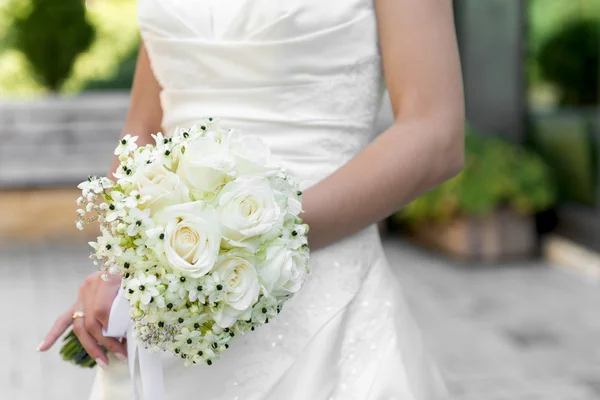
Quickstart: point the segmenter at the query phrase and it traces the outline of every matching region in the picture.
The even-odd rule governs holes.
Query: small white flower
[[[126,231],[129,236],[134,236],[151,228],[155,225],[150,218],[150,210],[140,210],[136,208],[133,208],[129,210],[129,213],[122,219],[128,224],[129,224]]]
[[[168,138],[165,137],[162,133],[163,132],[159,132],[156,134],[151,134],[152,138],[154,139],[156,144],[156,148],[160,148],[160,146],[164,146],[164,145],[168,144]]]
[[[292,224],[284,229],[281,236],[284,241],[287,242],[286,246],[291,249],[297,250],[308,243],[306,235],[308,232],[308,225],[304,224]]]
[[[206,124],[202,125],[195,124],[190,128],[186,130],[181,130],[181,134],[184,139],[185,137],[184,132],[185,131],[189,134],[189,138],[185,139],[191,140],[195,140],[194,139],[205,135],[206,131]],[[204,125],[204,130],[200,127]]]
[[[114,203],[109,205],[109,207],[108,211],[106,215],[106,221],[111,222],[116,220],[116,219],[125,217],[127,214],[125,208],[125,204],[121,202],[116,202]]]
[[[183,277],[184,276],[177,276],[173,274],[168,274],[164,277],[170,281],[168,288],[170,292],[178,294],[180,298],[184,299],[188,299],[192,302],[198,300],[202,303],[204,303],[204,297],[201,292],[202,288],[200,281],[196,279]]]
[[[272,318],[276,316],[278,312],[278,303],[276,297],[266,296],[262,296],[259,301],[253,308],[252,313],[252,322],[257,323],[264,324],[268,318]]]
[[[82,209],[77,209],[77,211],[76,211],[79,216],[83,217],[86,213],[86,211]]]
[[[126,134],[119,142],[119,144],[114,153],[116,155],[120,155],[124,153],[128,153],[137,149],[137,144],[135,143],[139,137],[135,136],[133,138],[130,134]]]
[[[167,309],[169,309],[169,305],[171,305],[171,309],[179,309],[186,306],[187,301],[185,298],[181,298],[178,293],[170,292],[172,291],[167,290],[164,294]],[[170,313],[168,314],[172,314],[174,313]],[[164,321],[167,322],[167,320]]]
[[[139,271],[135,273],[134,278],[128,280],[126,286],[129,291],[133,291],[129,300],[133,303],[140,302],[145,305],[148,305],[151,301],[153,296],[158,296],[159,292],[155,286],[157,282],[156,276],[152,275],[147,275]]]
[[[134,208],[138,206],[138,205],[142,205],[149,200],[150,200],[151,196],[142,196],[139,191],[135,190],[132,190],[129,194],[129,195],[125,200],[125,206],[128,208]]]
[[[220,277],[218,272],[214,272],[204,277],[203,292],[206,297],[207,302],[212,304],[217,303],[222,300],[223,296],[222,290],[223,286],[222,278]]]
[[[120,245],[120,240],[117,238],[109,235],[105,233],[103,236],[98,237],[98,242],[89,242],[89,245],[94,248],[94,249],[99,256],[104,256],[112,260],[121,255],[122,253],[122,249]]]
[[[96,179],[90,176],[87,180],[80,183],[77,187],[78,189],[82,190],[83,194],[84,197],[88,195],[97,184]]]
[[[177,310],[178,311],[169,312],[168,315],[165,315],[165,321],[173,325],[183,325],[187,323],[188,318],[190,318],[191,314],[186,306],[182,308]]]
[[[149,248],[154,249],[155,252],[160,251],[163,247],[164,235],[162,240],[160,237],[164,234],[164,227],[160,225],[157,225],[152,228],[148,229],[142,233],[142,241],[141,243],[145,246]]]
[[[186,278],[182,277],[184,281],[180,281],[180,277],[173,274],[168,274],[164,277],[170,282],[168,286],[168,290],[172,293],[177,294],[181,299],[185,299],[187,297],[187,293],[184,287],[184,285]]]
[[[114,187],[114,182],[109,179],[105,177],[102,177],[100,180],[100,185],[105,189],[109,189]]]
[[[128,169],[126,165],[121,164],[113,174],[114,177],[120,182],[128,176],[127,173]]]
[[[138,267],[138,265],[141,267],[146,267],[146,265],[142,262],[134,249],[128,248],[122,252],[122,253],[119,257],[120,264],[125,271],[132,270]]]
[[[202,282],[196,282],[193,284],[191,284],[185,287],[188,292],[188,296],[189,300],[193,302],[197,300],[202,304],[206,304],[206,297],[204,293],[203,292],[203,287]]]
[[[146,146],[137,149],[133,154],[133,164],[137,167],[143,166],[151,163],[155,161],[155,150],[151,147]]]
[[[81,221],[77,221],[76,224],[77,229],[79,230],[83,230],[84,228],[84,223]]]
[[[126,197],[127,196],[123,193],[119,191],[113,191],[111,194],[112,198],[114,202],[123,202]]]

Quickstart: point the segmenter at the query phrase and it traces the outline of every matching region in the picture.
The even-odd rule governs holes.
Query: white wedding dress
[[[139,23],[154,73],[162,87],[163,126],[166,132],[191,125],[201,117],[216,117],[228,126],[261,136],[271,148],[273,153],[306,189],[328,176],[363,149],[373,137],[373,125],[384,92],[373,0],[139,0]],[[164,377],[165,399],[193,398],[201,400],[429,400],[445,398],[445,390],[436,368],[429,358],[384,255],[376,226],[371,226],[358,234],[311,254],[311,275],[304,287],[284,308],[281,314],[268,324],[236,340],[220,360],[208,365],[184,367],[182,360],[166,354],[160,355]],[[92,394],[94,400],[129,400],[133,396],[126,366],[113,360],[107,371],[98,371]],[[136,382],[143,367],[136,364],[134,372]]]

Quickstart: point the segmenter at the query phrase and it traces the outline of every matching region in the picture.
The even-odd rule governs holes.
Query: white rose
[[[259,271],[259,276],[262,284],[268,295],[280,297],[297,292],[302,286],[308,273],[307,262],[308,258],[306,252],[292,250],[286,247],[284,241],[276,241],[265,250],[265,260],[260,264]]]
[[[269,148],[260,137],[253,135],[244,135],[236,130],[230,130],[226,136],[225,140],[236,163],[236,171],[239,176],[252,174],[273,175],[277,173],[278,169],[276,165],[271,162],[271,153]]]
[[[138,191],[141,197],[149,196],[151,199],[140,205],[140,208],[148,208],[153,214],[159,211],[166,206],[188,202],[190,201],[189,190],[187,186],[180,179],[177,175],[169,171],[160,164],[153,163],[139,167],[131,177],[131,181],[134,190]]]
[[[219,262],[213,273],[217,275],[222,285],[223,298],[221,306],[211,310],[215,322],[222,328],[227,328],[233,326],[238,319],[243,316],[245,320],[250,317],[253,305],[257,302],[260,289],[257,273],[255,267],[248,259],[235,255],[225,255]]]
[[[188,184],[194,194],[200,197],[204,194],[213,192],[227,181],[229,176],[233,173],[233,169],[235,165],[234,161],[229,156],[226,147],[210,138],[201,137],[194,140],[185,146],[185,152],[180,158],[176,173]]]
[[[217,208],[220,215],[221,228],[225,245],[231,247],[242,247],[254,253],[262,240],[261,236],[272,232],[283,223],[283,216],[275,198],[274,193],[267,178],[259,176],[251,176],[249,177],[241,177],[225,185],[216,200]]]
[[[216,213],[213,207],[200,201],[167,207],[155,217],[155,223],[164,226],[164,237],[156,241],[153,249],[161,262],[182,275],[193,278],[198,278],[208,273],[214,266],[219,253],[221,237]]]

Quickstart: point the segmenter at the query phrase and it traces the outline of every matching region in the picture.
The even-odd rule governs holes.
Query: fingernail
[[[37,346],[36,351],[40,352],[42,347],[45,345],[45,341],[43,341]]]
[[[95,361],[99,367],[105,370],[108,366],[102,359],[98,358],[94,360]]]
[[[127,360],[127,356],[123,354],[119,353],[115,353],[115,355],[119,360],[123,361]]]

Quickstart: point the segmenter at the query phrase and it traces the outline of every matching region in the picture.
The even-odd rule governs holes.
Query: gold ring
[[[83,311],[77,311],[73,313],[72,318],[74,320],[78,318],[83,318],[85,315]]]

